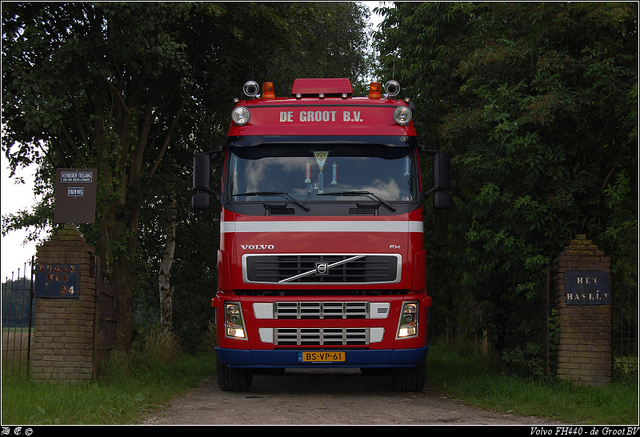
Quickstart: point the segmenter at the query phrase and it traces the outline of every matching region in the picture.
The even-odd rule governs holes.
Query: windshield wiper
[[[283,192],[271,191],[265,192],[250,192],[234,194],[233,193],[232,197],[245,196],[273,196],[271,195],[281,196],[293,202],[302,208],[306,211],[310,211],[310,208],[298,200],[291,196],[287,193]]]
[[[317,195],[325,195],[348,196],[368,196],[383,204],[393,212],[395,212],[396,208],[388,202],[369,191],[342,191],[340,192],[333,192],[317,193]]]

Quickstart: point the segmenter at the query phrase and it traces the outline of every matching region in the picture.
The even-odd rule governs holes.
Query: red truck
[[[192,205],[195,210],[209,209],[212,196],[220,202],[220,245],[217,255],[218,288],[212,303],[216,313],[218,382],[223,391],[247,390],[251,385],[254,372],[269,369],[329,367],[391,370],[396,391],[420,391],[424,388],[428,347],[428,314],[431,301],[426,289],[426,253],[424,244],[422,203],[432,192],[434,209],[450,208],[448,155],[419,145],[412,119],[414,109],[411,100],[395,98],[400,89],[396,81],[372,82],[367,97],[354,97],[349,79],[295,79],[289,98],[275,97],[273,82],[244,84],[245,100],[236,99],[225,146],[194,156],[194,190]],[[423,152],[433,156],[433,187],[423,188],[418,155]],[[220,192],[211,189],[212,161],[224,159]]]

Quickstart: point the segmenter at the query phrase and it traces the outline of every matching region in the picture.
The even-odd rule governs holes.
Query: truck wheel
[[[250,369],[238,368],[231,368],[217,361],[217,382],[222,391],[244,391],[248,390],[252,383],[253,373]]]
[[[420,392],[424,387],[426,379],[426,362],[423,362],[412,368],[398,368],[393,370],[392,383],[394,390],[401,392]]]

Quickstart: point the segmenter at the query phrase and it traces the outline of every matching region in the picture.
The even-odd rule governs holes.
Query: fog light
[[[239,338],[243,338],[245,337],[243,329],[233,328],[227,328],[227,335],[228,337]]]
[[[405,338],[410,336],[414,336],[417,334],[415,326],[410,328],[400,328],[398,337],[399,336],[401,338]]]

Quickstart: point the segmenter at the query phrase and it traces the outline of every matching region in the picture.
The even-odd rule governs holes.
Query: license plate
[[[298,357],[298,361],[302,363],[321,363],[344,362],[346,359],[346,352],[320,351],[314,351],[312,352],[299,352]]]

